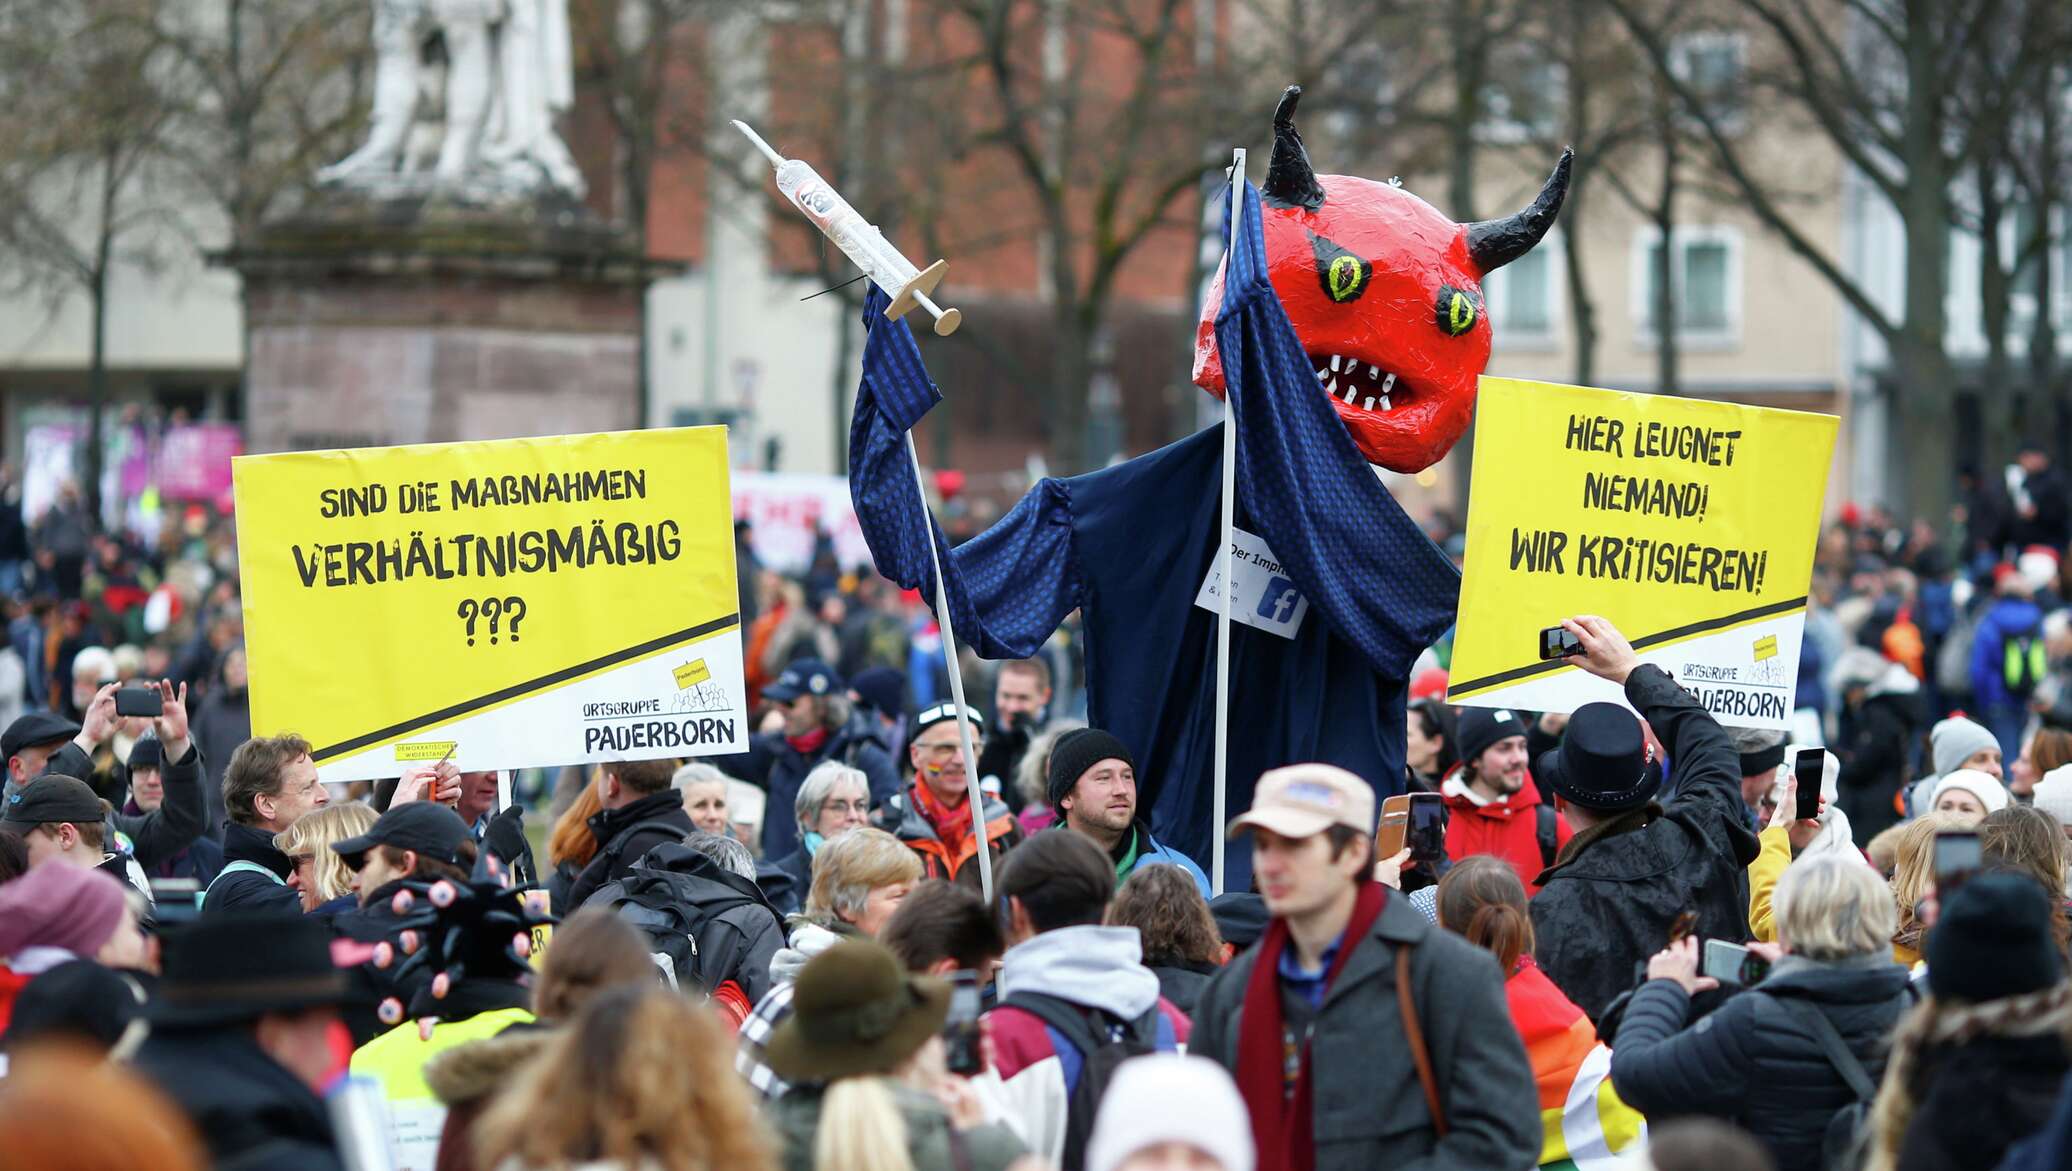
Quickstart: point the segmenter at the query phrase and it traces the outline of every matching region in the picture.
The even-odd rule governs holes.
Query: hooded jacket
[[[1192,1028],[1186,1015],[1161,996],[1158,977],[1142,964],[1139,934],[1134,928],[1091,926],[1066,927],[1041,934],[1007,950],[998,982],[1003,1000],[1023,991],[1041,994],[1100,1011],[1121,1022],[1134,1021],[1156,1006],[1161,1010],[1177,1044],[1185,1046]],[[1004,1003],[988,1015],[995,1052],[995,1067],[1003,1085],[1009,1117],[1018,1119],[1031,1152],[1056,1166],[1065,1146],[1072,1083],[1076,1082],[1083,1056],[1032,1012]]]
[[[299,893],[285,884],[294,869],[292,861],[274,846],[272,833],[240,823],[230,822],[225,825],[223,844],[224,869],[206,890],[202,911],[203,915],[231,915],[300,914],[303,910]],[[233,867],[239,862],[249,863],[265,872]]]
[[[598,845],[597,853],[571,883],[566,905],[556,909],[564,915],[582,906],[606,884],[621,878],[651,849],[666,842],[681,843],[695,827],[683,805],[682,793],[672,788],[640,797],[631,803],[615,809],[603,809],[586,821]],[[629,830],[644,823],[655,823],[628,834]]]
[[[1541,851],[1538,826],[1542,796],[1529,773],[1524,776],[1520,789],[1499,799],[1484,802],[1469,788],[1460,770],[1446,777],[1441,788],[1448,814],[1445,844],[1447,858],[1456,861],[1483,853],[1501,858],[1517,872],[1529,896],[1537,893],[1536,879],[1548,863]],[[1554,826],[1556,849],[1566,845],[1574,833],[1557,813]]]
[[[2005,647],[2009,639],[2024,637],[2041,637],[2041,610],[2028,598],[2005,596],[1996,597],[1981,619],[1974,637],[1970,673],[1975,698],[1981,708],[2003,707],[2021,702],[2009,693],[2005,673]]]
[[[1672,923],[1686,908],[1698,912],[1700,936],[1739,943],[1749,938],[1747,866],[1759,855],[1759,841],[1747,824],[1738,756],[1728,736],[1691,695],[1657,666],[1636,667],[1625,685],[1626,698],[1666,745],[1676,767],[1677,793],[1665,809],[1651,805],[1576,833],[1537,881],[1541,890],[1530,902],[1538,963],[1547,976],[1595,1021],[1617,995],[1635,984],[1636,965],[1666,945]]]
[[[1120,842],[1110,856],[1115,856],[1119,851],[1117,880],[1118,885],[1143,865],[1160,864],[1178,867],[1188,874],[1205,900],[1213,896],[1208,878],[1191,858],[1159,842],[1141,820],[1131,826],[1131,838]],[[1122,863],[1124,858],[1129,859],[1126,867]]]
[[[213,1166],[251,1171],[343,1171],[325,1104],[293,1074],[260,1049],[249,1027],[155,1030],[141,1047],[134,1064],[179,1106],[208,1145]]]
[[[952,880],[977,890],[979,884],[976,837],[968,834],[961,848],[953,854],[918,807],[910,790],[889,800],[874,819],[873,824],[892,833],[917,853],[923,862],[925,878]],[[988,795],[981,808],[986,839],[996,871],[1002,855],[1023,839],[1021,827],[1004,803]]]
[[[594,903],[613,908],[641,894],[664,894],[695,924],[698,974],[709,992],[732,979],[752,1006],[772,988],[771,964],[784,942],[783,922],[755,882],[732,873],[702,853],[676,842],[661,844],[622,877],[598,890]]]
[[[1650,980],[1636,992],[1627,1006],[1613,1042],[1611,1073],[1615,1088],[1626,1102],[1648,1115],[1699,1114],[1725,1119],[1747,1130],[1770,1151],[1780,1171],[1819,1171],[1829,1120],[1857,1099],[1854,1092],[1828,1059],[1812,1026],[1788,1001],[1812,1007],[1829,1021],[1874,1083],[1882,1079],[1891,1031],[1913,1002],[1908,973],[1881,952],[1862,959],[1828,963],[1787,955],[1759,985],[1732,997],[1709,1016],[1686,1028],[1691,1000],[1674,980]]]

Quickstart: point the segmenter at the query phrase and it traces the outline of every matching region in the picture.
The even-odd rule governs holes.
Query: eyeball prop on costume
[[[395,949],[388,941],[382,941],[375,945],[372,956],[372,962],[376,968],[384,970],[390,967],[395,961],[396,955]]]
[[[421,938],[418,932],[414,930],[404,930],[399,934],[398,941],[402,953],[407,956],[415,954],[421,945]]]
[[[400,999],[393,997],[382,999],[377,1009],[378,1020],[383,1024],[389,1026],[394,1026],[401,1023],[405,1014],[405,1008]]]
[[[511,947],[511,954],[520,961],[527,961],[531,954],[531,940],[529,934],[519,933],[513,936]]]
[[[421,1042],[428,1042],[432,1039],[438,1021],[436,1017],[419,1018],[418,1025],[418,1030]]]
[[[427,893],[428,898],[435,907],[442,909],[452,906],[458,895],[457,889],[450,881],[441,880],[430,887]]]
[[[450,993],[453,981],[448,972],[442,971],[434,976],[430,988],[431,994],[434,999],[443,999]]]
[[[391,901],[391,908],[394,914],[401,916],[407,914],[415,903],[415,896],[407,888],[396,892]]]
[[[1317,382],[1367,461],[1393,471],[1414,474],[1441,460],[1473,418],[1477,381],[1491,354],[1491,334],[1480,287],[1483,276],[1529,252],[1550,230],[1568,189],[1573,151],[1565,151],[1531,206],[1503,219],[1458,224],[1399,186],[1351,176],[1315,174],[1293,120],[1301,87],[1288,87],[1274,116],[1274,148],[1262,194],[1262,223],[1269,279],[1310,360]],[[1226,386],[1213,332],[1226,278],[1219,267],[1198,326],[1193,381],[1220,399]]]

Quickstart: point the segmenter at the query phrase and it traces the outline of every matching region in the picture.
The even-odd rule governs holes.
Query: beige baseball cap
[[[1375,832],[1375,807],[1373,789],[1358,776],[1340,767],[1321,763],[1304,763],[1273,769],[1262,775],[1256,787],[1251,810],[1230,823],[1229,834],[1233,837],[1250,828],[1264,828],[1283,837],[1304,838],[1319,834],[1336,824],[1363,834]]]

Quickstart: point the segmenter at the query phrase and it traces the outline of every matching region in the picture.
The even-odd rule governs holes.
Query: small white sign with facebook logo
[[[1309,604],[1289,577],[1263,538],[1240,529],[1234,529],[1230,560],[1234,565],[1235,588],[1230,602],[1231,619],[1293,640],[1305,619]],[[1214,558],[1194,603],[1212,612],[1219,610],[1224,558]]]

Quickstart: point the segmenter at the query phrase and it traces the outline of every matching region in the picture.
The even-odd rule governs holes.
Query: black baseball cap
[[[443,804],[429,801],[411,801],[390,807],[365,834],[337,841],[331,848],[351,870],[359,870],[368,851],[380,845],[416,852],[422,856],[458,866],[460,843],[470,836],[469,828],[455,812]]]
[[[959,712],[958,704],[945,701],[920,711],[914,718],[910,727],[909,742],[917,740],[921,733],[935,725],[955,719]],[[978,711],[967,706],[961,709],[964,717],[972,723],[976,732],[982,734],[985,726],[984,718]]]
[[[12,722],[0,736],[0,762],[10,759],[25,748],[75,738],[81,730],[81,726],[50,712],[31,712],[21,716]]]
[[[35,779],[23,785],[7,798],[5,813],[0,816],[0,824],[30,827],[47,823],[98,824],[105,820],[105,809],[100,799],[86,782],[67,776],[50,774]]]
[[[763,689],[762,694],[765,699],[780,702],[789,702],[805,695],[822,696],[845,691],[846,686],[840,675],[824,662],[814,659],[799,659],[788,665],[777,681]]]

